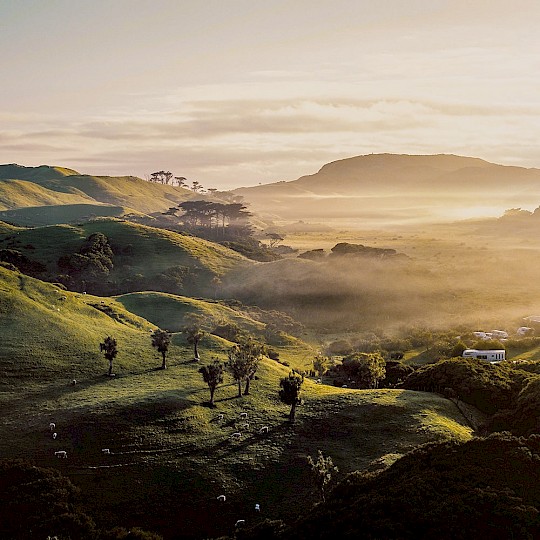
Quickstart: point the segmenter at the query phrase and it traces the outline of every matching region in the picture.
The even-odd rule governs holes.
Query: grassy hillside
[[[17,165],[0,165],[0,179],[23,180],[34,183],[41,187],[40,193],[57,192],[64,195],[78,196],[80,199],[87,199],[99,203],[129,208],[142,213],[162,212],[184,200],[189,199],[193,194],[190,190],[178,187],[148,182],[139,178],[130,176],[120,177],[81,175],[75,171],[54,167],[43,166],[39,167],[24,167]],[[17,202],[17,206],[35,206],[36,192],[32,195],[28,194],[26,204],[22,193]],[[61,196],[54,204],[65,204]],[[83,202],[82,200],[70,202]]]
[[[45,188],[31,181],[19,180],[0,180],[0,210],[12,209],[24,207],[30,207],[46,205],[73,204],[95,202],[92,198],[82,193],[63,193]]]
[[[80,175],[77,171],[70,169],[61,167],[44,165],[36,167],[26,167],[16,164],[7,164],[3,165],[0,165],[0,178],[7,179],[17,179],[31,181],[57,180],[72,175]]]
[[[214,276],[221,276],[239,266],[248,264],[247,260],[239,254],[220,245],[197,238],[163,230],[113,219],[89,222],[78,226],[62,225],[22,230],[0,237],[0,248],[9,248],[18,250],[31,259],[46,265],[49,273],[53,278],[59,273],[57,262],[62,255],[77,253],[85,238],[96,232],[101,232],[107,236],[115,254],[113,260],[114,268],[106,278],[110,283],[112,289],[135,290],[148,288],[158,290],[172,290],[177,293],[184,288],[199,294],[212,292],[211,281]],[[185,283],[180,282],[174,271],[184,268],[189,270]]]
[[[157,529],[170,537],[174,535],[214,536],[231,532],[236,519],[291,518],[315,498],[304,457],[320,449],[332,457],[343,473],[359,468],[384,466],[415,446],[429,440],[470,439],[471,431],[453,403],[431,394],[398,390],[356,391],[325,386],[306,380],[303,389],[304,406],[299,407],[297,423],[292,427],[286,420],[288,409],[277,400],[278,381],[289,369],[271,360],[264,360],[252,385],[251,395],[236,399],[236,385],[228,376],[216,393],[217,413],[206,406],[209,391],[197,372],[199,365],[190,361],[190,348],[175,334],[166,372],[154,369],[160,365],[159,354],[150,347],[149,332],[154,325],[124,309],[119,302],[68,292],[0,267],[0,306],[3,328],[0,350],[1,391],[0,424],[11,436],[0,438],[0,453],[6,457],[27,457],[39,464],[59,467],[83,489],[83,498],[99,522]],[[107,365],[97,346],[108,333],[117,339],[119,352],[115,365],[116,378],[104,377]],[[214,340],[200,349],[204,363],[214,356],[224,359],[227,342]],[[247,411],[249,427],[240,427],[239,412]],[[67,450],[68,460],[54,459],[54,450]],[[53,441],[47,426],[53,420],[59,437]],[[215,496],[226,492],[228,501],[218,508]],[[128,295],[118,300],[136,305],[138,299]],[[243,433],[240,441],[231,441],[230,434],[239,430]],[[267,436],[257,433],[262,424],[270,427]],[[255,502],[261,503],[261,515],[252,513]],[[101,448],[110,448],[111,455],[102,455]],[[100,311],[108,305],[109,316]]]
[[[78,223],[99,217],[120,217],[126,212],[123,207],[101,204],[65,204],[57,205],[31,206],[2,211],[0,213],[0,218],[20,226],[33,227],[37,227],[60,224]]]

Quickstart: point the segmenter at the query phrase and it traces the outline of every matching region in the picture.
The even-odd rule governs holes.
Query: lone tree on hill
[[[169,347],[171,340],[171,334],[167,331],[156,329],[152,335],[152,346],[156,348],[162,355],[162,364],[161,369],[165,370],[167,366],[166,365],[166,357]]]
[[[215,359],[213,363],[209,365],[201,367],[199,370],[203,377],[204,382],[207,383],[210,391],[210,406],[214,408],[214,394],[217,387],[219,385],[223,382],[223,364],[219,360]]]
[[[184,327],[182,331],[186,334],[186,339],[189,344],[193,345],[194,349],[194,360],[199,362],[200,358],[198,351],[198,345],[205,334],[204,330],[202,328],[204,317],[194,313],[189,313],[184,318]]]
[[[320,493],[322,501],[325,502],[325,489],[332,479],[332,473],[336,473],[340,470],[334,465],[331,457],[324,457],[322,451],[318,449],[318,456],[316,461],[310,456],[307,457],[308,464],[310,465],[317,488]]]
[[[291,406],[289,417],[290,422],[293,423],[295,419],[296,406],[300,403],[300,391],[304,380],[303,376],[293,371],[291,371],[288,376],[280,380],[280,385],[279,398],[284,403]]]
[[[255,375],[261,358],[265,351],[264,345],[251,338],[246,338],[241,340],[238,344],[229,349],[228,354],[229,360],[226,365],[226,368],[238,384],[238,397],[242,397],[242,389],[241,385],[243,380],[246,380],[244,395],[249,395],[250,381]]]
[[[117,356],[118,352],[117,347],[117,342],[113,337],[107,336],[104,340],[104,342],[100,343],[100,351],[104,353],[105,358],[109,361],[109,366],[108,375],[112,377],[112,373],[113,359]]]

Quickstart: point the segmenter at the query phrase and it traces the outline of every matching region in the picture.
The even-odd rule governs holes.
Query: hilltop
[[[254,210],[268,215],[273,214],[289,219],[326,218],[380,220],[408,222],[419,219],[444,220],[453,214],[457,217],[467,217],[467,209],[493,206],[501,209],[528,204],[532,201],[540,202],[540,170],[498,165],[476,158],[448,155],[412,155],[372,154],[340,160],[324,165],[317,173],[301,177],[296,180],[236,189],[235,193],[244,196]],[[509,187],[513,193],[509,197]]]
[[[131,176],[116,177],[108,176],[96,176],[81,174],[74,170],[57,167],[44,166],[36,167],[25,167],[18,165],[0,165],[0,209],[9,210],[34,206],[51,205],[91,204],[121,207],[127,212],[138,212],[146,214],[165,211],[172,206],[193,197],[193,192],[181,187],[150,182]],[[63,217],[60,213],[55,223],[62,223]],[[11,221],[15,222],[18,214],[11,214]]]

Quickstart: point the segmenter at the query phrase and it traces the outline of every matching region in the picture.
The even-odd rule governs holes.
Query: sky
[[[296,178],[313,173],[329,161],[371,153],[427,154],[450,153],[477,157],[503,164],[540,168],[540,2],[533,0],[195,0],[0,0],[0,162],[34,166],[44,164],[73,168],[85,174],[149,176],[154,171],[167,170],[208,187],[223,189]]]

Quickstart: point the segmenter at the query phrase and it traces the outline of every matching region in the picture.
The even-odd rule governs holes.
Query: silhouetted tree
[[[214,407],[214,394],[217,387],[219,385],[223,382],[223,364],[219,360],[215,359],[213,363],[209,365],[201,367],[199,370],[203,377],[203,381],[207,383],[210,390],[210,406]]]
[[[156,329],[152,335],[152,346],[156,348],[162,355],[162,364],[161,369],[166,370],[166,355],[168,351],[171,340],[171,334],[168,332],[160,329]]]
[[[291,371],[288,376],[280,380],[280,384],[279,399],[285,404],[291,406],[289,417],[290,423],[294,422],[296,407],[300,402],[300,391],[304,380],[303,376],[293,371]]]
[[[316,461],[310,456],[307,457],[307,461],[311,468],[317,488],[321,496],[322,501],[325,502],[325,489],[332,479],[332,473],[338,473],[338,468],[334,465],[331,457],[324,457],[322,451],[318,449],[318,456]]]
[[[284,240],[284,237],[277,233],[266,233],[266,237],[270,238],[269,239],[269,247],[272,248],[276,247],[278,244]]]
[[[104,341],[105,342],[100,343],[100,351],[104,353],[105,358],[109,361],[109,366],[108,375],[111,376],[112,372],[113,361],[116,356],[118,352],[117,347],[117,342],[113,337],[107,336]]]

